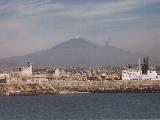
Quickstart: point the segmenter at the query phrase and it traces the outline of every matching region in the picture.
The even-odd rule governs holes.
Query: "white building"
[[[7,73],[0,73],[0,79],[8,79],[9,78],[9,74]]]
[[[19,75],[22,77],[32,77],[32,68],[31,61],[29,60],[27,65],[28,66],[19,68]]]
[[[148,63],[148,58],[144,58],[144,63],[142,66],[139,61],[139,69],[137,70],[133,69],[123,70],[122,73],[122,80],[160,80],[160,74],[159,76],[155,69],[151,68],[153,69],[150,69]]]
[[[123,70],[122,73],[122,80],[160,80],[160,75],[158,75],[156,71],[152,70],[148,70],[147,73],[148,74],[142,74],[141,72],[134,70],[130,71],[132,70]]]
[[[60,75],[60,70],[56,68],[54,74],[55,77],[59,77]]]
[[[0,73],[0,83],[8,83],[9,81],[9,79],[10,77],[8,73]]]
[[[140,78],[141,74],[139,71],[135,70],[123,70],[122,73],[122,80],[137,80],[141,79],[141,76]]]

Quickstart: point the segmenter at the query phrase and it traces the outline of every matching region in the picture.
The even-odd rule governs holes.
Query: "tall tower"
[[[20,76],[25,77],[32,77],[32,69],[31,60],[32,59],[28,58],[27,66],[25,67],[20,68],[20,72],[19,70],[20,73]]]
[[[26,71],[28,75],[28,76],[32,76],[32,69],[31,58],[29,56],[27,64],[27,71]]]
[[[149,58],[147,57],[143,59],[144,64],[142,66],[142,74],[147,74],[147,72],[149,68],[149,63],[148,65],[149,61]]]
[[[141,72],[141,59],[139,57],[138,64],[138,68],[140,74]]]
[[[32,67],[31,62],[31,58],[29,56],[27,64],[28,69],[30,67]]]

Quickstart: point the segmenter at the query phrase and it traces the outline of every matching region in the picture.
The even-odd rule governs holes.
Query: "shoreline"
[[[99,91],[97,92],[73,92],[59,93],[22,93],[18,94],[16,93],[12,93],[8,95],[0,95],[1,96],[39,96],[44,95],[42,96],[49,95],[75,95],[78,94],[76,95],[81,94],[112,94],[121,93],[128,94],[126,93],[133,94],[137,94],[152,93],[160,93],[160,91],[131,91],[133,92],[129,91],[124,91],[126,92],[122,91]]]

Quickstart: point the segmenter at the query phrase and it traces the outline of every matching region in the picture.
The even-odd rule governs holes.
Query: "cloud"
[[[155,5],[160,4],[160,0],[107,0],[109,1],[103,0],[67,0],[70,2],[66,2],[66,0],[59,0],[61,1],[53,0],[1,0],[0,3],[0,53],[0,57],[9,56],[20,55],[24,54],[42,49],[46,49],[61,42],[70,38],[76,35],[86,37],[99,44],[104,41],[102,39],[106,38],[110,36],[114,39],[112,45],[116,46],[120,41],[128,44],[133,42],[133,43],[137,44],[132,38],[136,39],[135,41],[146,41],[146,38],[152,36],[153,32],[159,32],[160,30],[159,22],[160,18],[158,15],[160,7],[155,10]],[[128,47],[120,45],[121,48],[128,49],[130,45]],[[143,33],[147,33],[146,37],[142,37]],[[1,51],[6,50],[6,55]],[[144,32],[147,27],[148,32]],[[118,40],[122,36],[123,40]],[[134,47],[129,50],[134,51]],[[136,33],[134,36],[131,34]],[[153,30],[149,30],[150,27]],[[156,37],[160,37],[157,34]],[[152,44],[153,47],[156,44]],[[135,32],[138,30],[140,32]]]
[[[107,15],[112,15],[124,12],[128,12],[128,11],[136,9],[152,4],[160,3],[160,1],[158,0],[123,0],[107,2],[94,2],[96,1],[90,2],[86,2],[86,4],[68,4],[61,2],[55,2],[57,3],[52,2],[49,0],[31,0],[25,1],[27,0],[23,0],[20,2],[8,3],[4,5],[4,4],[0,6],[0,10],[2,11],[6,11],[6,10],[16,14],[27,15],[38,15],[47,13],[48,14],[52,14],[52,13],[71,16],[74,17],[91,17]],[[16,1],[18,0],[14,0]]]
[[[129,0],[123,0],[125,1],[120,1],[107,3],[103,4],[105,3],[99,3],[95,4],[93,3],[91,4],[89,3],[82,6],[83,5],[77,5],[72,7],[70,6],[68,10],[66,10],[64,14],[65,14],[75,17],[90,17],[105,16],[103,15],[107,16],[114,15],[121,13],[126,12],[143,7],[150,4],[156,2],[154,3],[160,2],[156,0],[154,1],[147,1],[146,3],[146,0],[133,0],[135,1]]]

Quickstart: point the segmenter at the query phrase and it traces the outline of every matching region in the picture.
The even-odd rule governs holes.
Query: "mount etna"
[[[31,57],[32,62],[33,66],[38,67],[58,66],[100,66],[120,64],[126,64],[137,63],[139,57],[143,57],[142,56],[135,54],[129,52],[109,45],[101,46],[98,45],[88,41],[83,38],[73,38],[65,42],[59,44],[49,49],[22,56],[18,56],[7,58],[1,58],[0,61],[0,67],[4,68],[12,68],[20,66],[26,63],[28,57]]]

